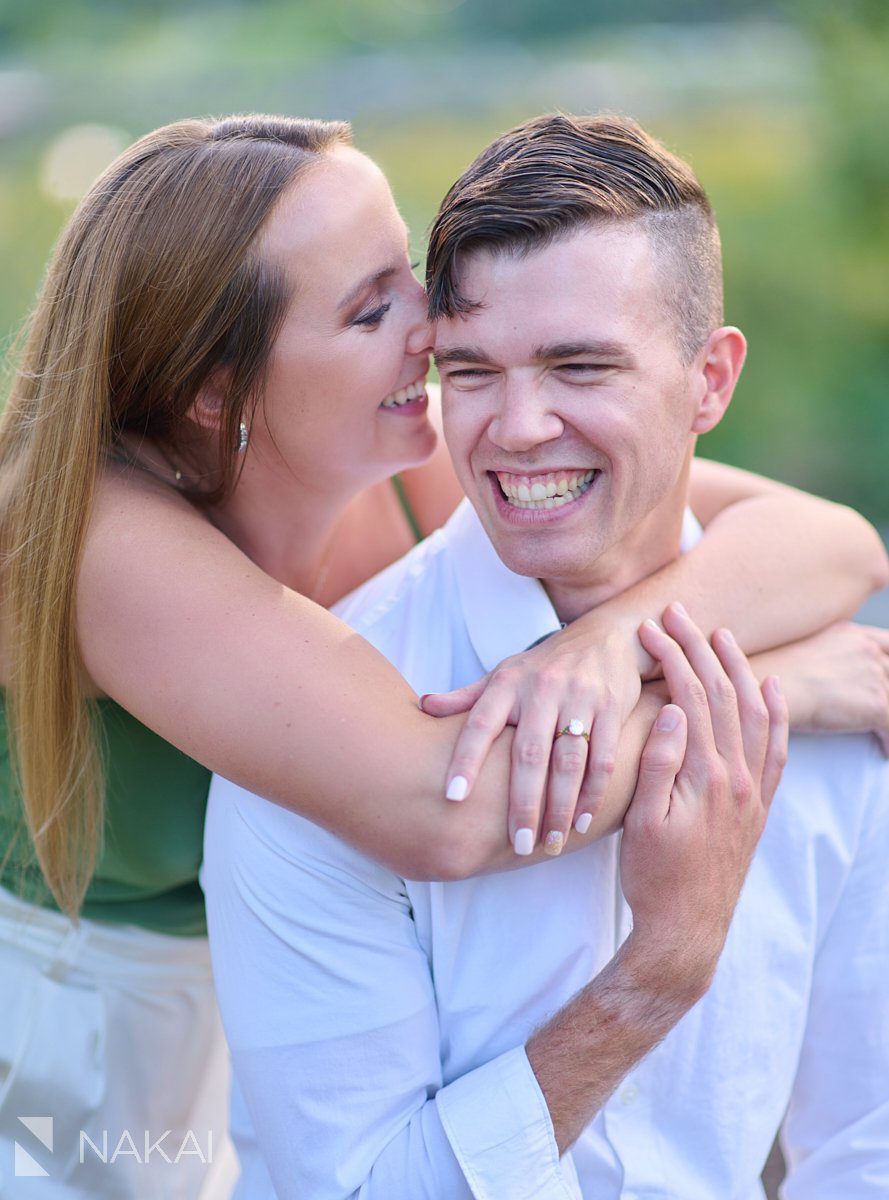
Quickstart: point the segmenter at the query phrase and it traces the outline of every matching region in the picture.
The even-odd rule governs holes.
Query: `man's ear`
[[[228,379],[227,372],[216,369],[202,386],[187,412],[187,417],[203,432],[215,435],[219,433],[223,415],[224,400]]]
[[[740,330],[734,327],[721,327],[711,333],[696,359],[694,370],[699,384],[698,409],[692,427],[693,433],[700,434],[708,432],[720,422],[728,406],[745,360],[747,347],[746,340]]]

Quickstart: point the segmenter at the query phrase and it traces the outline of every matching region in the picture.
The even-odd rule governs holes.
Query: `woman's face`
[[[409,264],[408,234],[383,174],[366,156],[344,146],[327,155],[282,196],[263,233],[262,253],[283,267],[291,288],[291,302],[271,354],[265,392],[250,432],[250,454],[255,463],[295,481],[311,493],[348,497],[402,468],[422,463],[434,450],[436,435],[428,420],[424,384],[431,347],[431,328],[426,319],[425,295]]]

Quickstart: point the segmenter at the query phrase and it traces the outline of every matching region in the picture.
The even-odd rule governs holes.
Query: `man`
[[[652,731],[624,834],[523,871],[444,884],[404,882],[300,818],[218,784],[208,812],[207,899],[220,999],[239,1087],[232,1119],[244,1166],[244,1195],[413,1198],[756,1197],[764,1159],[788,1106],[789,1197],[877,1197],[889,1188],[889,821],[887,770],[868,738],[799,739],[739,901],[742,877],[774,788],[780,749],[747,666],[727,638],[708,646],[682,612],[673,612],[641,634],[681,706],[664,709],[679,723]],[[691,172],[629,121],[549,117],[521,126],[486,149],[446,197],[432,233],[428,269],[448,443],[468,500],[443,531],[343,604],[340,613],[390,657],[419,691],[455,687],[672,560],[696,535],[684,511],[693,442],[725,412],[744,356],[741,334],[722,325],[718,238],[707,200]],[[774,732],[780,725],[778,696],[764,689]]]

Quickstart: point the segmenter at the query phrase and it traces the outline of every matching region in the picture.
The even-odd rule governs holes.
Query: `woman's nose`
[[[429,319],[425,289],[417,282],[414,300],[416,311],[408,336],[408,353],[413,354],[431,353],[434,340],[434,325]]]

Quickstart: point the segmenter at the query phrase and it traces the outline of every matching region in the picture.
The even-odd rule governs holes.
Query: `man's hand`
[[[636,791],[625,819],[621,850],[621,881],[634,918],[633,932],[605,969],[528,1040],[526,1053],[548,1104],[560,1152],[568,1148],[625,1075],[667,1034],[710,984],[742,886],[787,756],[787,710],[777,680],[771,677],[761,689],[747,661],[727,631],[716,632],[712,648],[681,608],[672,605],[663,616],[667,633],[651,622],[639,632],[644,646],[662,666],[672,702],[660,711],[643,753]]]
[[[705,989],[709,985],[745,877],[787,757],[788,714],[776,678],[770,676],[761,689],[745,657],[728,630],[716,631],[711,646],[680,606],[671,606],[664,614],[665,631],[649,621],[640,630],[640,640],[661,665],[673,704],[662,710],[642,757],[637,789],[625,819],[621,853],[621,876],[624,893],[633,912],[636,948],[649,950],[682,986]]]

